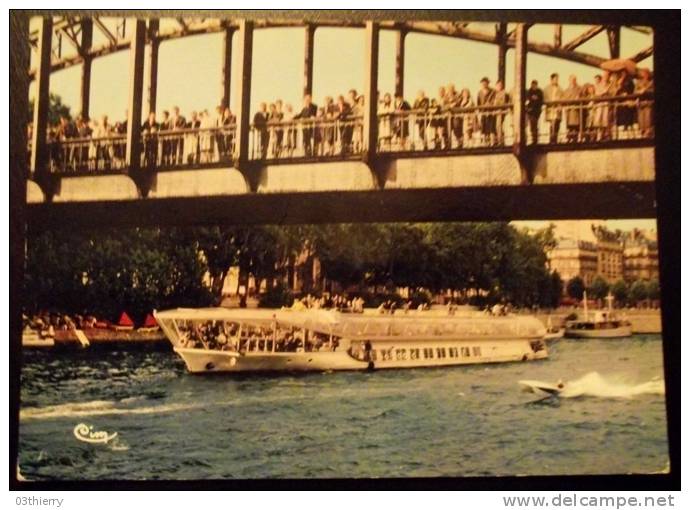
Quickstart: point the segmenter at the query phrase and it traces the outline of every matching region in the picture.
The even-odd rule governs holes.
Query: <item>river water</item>
[[[415,477],[490,475],[535,475],[645,473],[663,470],[668,464],[661,336],[642,334],[626,340],[560,340],[550,345],[550,358],[545,361],[447,368],[270,376],[188,375],[181,360],[169,349],[75,350],[25,353],[22,373],[19,465],[23,476],[31,480],[111,479],[219,479],[242,478]],[[536,400],[535,395],[519,390],[518,379],[565,380],[572,391],[567,398]],[[106,444],[90,444],[77,440],[73,432],[78,423],[118,436]]]

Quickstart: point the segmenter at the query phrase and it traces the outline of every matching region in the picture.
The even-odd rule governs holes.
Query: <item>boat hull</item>
[[[516,345],[508,349],[489,344],[483,346],[487,354],[463,358],[399,359],[382,359],[378,356],[367,360],[355,358],[346,351],[322,352],[256,352],[240,353],[233,351],[221,351],[204,349],[174,348],[175,352],[184,360],[187,370],[192,373],[204,373],[275,372],[312,372],[394,369],[456,366],[489,363],[516,362],[546,359],[549,355],[545,349],[535,352],[529,346],[529,342],[524,342],[524,346]],[[377,351],[387,351],[391,348],[383,348]]]
[[[569,338],[624,338],[632,336],[632,331],[630,326],[622,326],[617,328],[584,330],[585,329],[572,329],[566,328],[565,336]]]
[[[559,331],[555,332],[549,332],[544,336],[544,340],[547,341],[557,340],[563,338],[565,334],[565,329],[560,329]]]

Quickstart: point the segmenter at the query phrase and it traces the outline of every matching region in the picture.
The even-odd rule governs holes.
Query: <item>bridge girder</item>
[[[94,25],[105,37],[106,41],[97,45],[83,46],[80,39],[80,26],[83,16],[67,16],[54,18],[55,44],[51,66],[51,73],[81,64],[86,59],[94,59],[112,54],[130,48],[130,39],[125,29],[127,18],[109,18],[117,20],[116,31],[109,28],[100,16],[90,17]],[[504,46],[515,48],[515,33],[513,29],[502,35],[497,28],[493,31],[476,29],[471,22],[436,21],[382,21],[379,26],[383,30],[403,30],[407,33],[416,33],[443,36]],[[608,28],[604,25],[583,26],[582,32],[565,44],[561,44],[560,37],[555,37],[552,43],[528,41],[528,52],[549,56],[598,68],[607,58],[578,50],[582,45]],[[171,26],[158,32],[156,39],[160,42],[198,35],[219,33],[228,28],[237,28],[239,21],[221,18],[175,18]],[[321,20],[317,22],[293,19],[255,20],[255,29],[305,27],[309,24],[324,27],[364,28],[364,23],[360,21],[336,20]],[[650,47],[628,58],[638,62],[652,55],[654,50]],[[63,34],[76,50],[75,54],[63,55],[62,41]],[[28,35],[32,50],[36,48],[37,31],[33,31]],[[631,30],[648,34],[652,31],[646,27],[630,26]],[[31,69],[28,74],[32,81],[35,77],[36,69]],[[561,25],[552,24],[555,32],[560,34]]]

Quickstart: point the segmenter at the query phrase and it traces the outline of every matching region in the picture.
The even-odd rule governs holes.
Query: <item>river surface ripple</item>
[[[550,345],[550,358],[545,361],[447,368],[267,376],[188,375],[181,360],[168,349],[79,350],[25,353],[22,373],[19,460],[22,475],[31,480],[118,479],[228,479],[259,478],[400,477],[646,473],[663,470],[668,462],[661,336],[641,334],[625,340],[560,340]],[[516,381],[523,379],[578,381],[582,390],[575,397],[535,401],[535,396],[521,391]],[[77,440],[72,432],[79,423],[119,436],[108,444],[88,444]]]

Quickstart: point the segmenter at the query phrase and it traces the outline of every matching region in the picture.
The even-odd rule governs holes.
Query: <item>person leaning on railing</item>
[[[144,141],[144,166],[151,169],[157,165],[158,145],[158,141],[157,134],[159,130],[159,125],[156,119],[156,114],[152,111],[147,119],[142,126],[142,133]]]
[[[414,109],[417,117],[417,127],[419,135],[419,138],[422,142],[422,149],[426,151],[428,147],[426,135],[427,127],[429,122],[428,115],[428,111],[430,104],[429,99],[425,94],[423,90],[420,90],[413,104],[413,111]]]
[[[403,150],[407,149],[407,143],[409,135],[409,126],[408,117],[411,106],[400,94],[396,94],[394,108],[395,113],[394,134],[395,141],[399,144],[401,149]]]
[[[352,106],[345,100],[344,96],[339,95],[335,113],[339,126],[340,148],[340,153],[344,155],[352,151],[353,139],[355,132],[354,124],[362,108],[357,105]],[[358,132],[359,138],[358,143],[361,143],[361,133]],[[357,99],[363,102],[363,96]]]
[[[469,88],[462,88],[459,99],[456,106],[464,111],[457,116],[458,120],[457,133],[458,142],[460,147],[471,146],[472,138],[477,125],[477,119],[475,111],[468,111],[475,107]]]
[[[385,93],[382,100],[379,103],[378,108],[379,126],[378,133],[379,147],[383,150],[390,150],[393,132],[392,127],[392,115],[394,108],[391,95],[389,93]]]
[[[653,106],[654,84],[649,69],[641,69],[640,76],[636,84],[635,93],[639,95],[637,116],[638,120],[638,125],[640,132],[640,136],[647,138],[652,137],[654,132],[653,119]]]
[[[620,100],[616,102],[616,123],[617,129],[616,138],[620,138],[621,134],[618,133],[618,130],[622,130],[622,134],[628,139],[631,135],[636,118],[636,105],[634,101]],[[625,71],[622,71],[612,77],[614,82],[614,96],[628,96],[634,94],[635,90],[635,85],[632,76]]]
[[[481,144],[483,146],[489,146],[495,144],[495,116],[493,112],[485,112],[479,112],[480,118]],[[477,95],[477,105],[479,107],[492,105],[494,101],[494,90],[490,86],[489,78],[485,77],[480,82],[480,89]]]
[[[303,101],[303,109],[293,118],[303,120],[304,122],[302,130],[302,140],[305,157],[311,157],[313,152],[312,149],[312,143],[314,134],[313,121],[317,113],[317,106],[312,103],[311,96],[310,94],[305,94]]]
[[[495,85],[493,101],[493,105],[501,108],[495,112],[495,127],[496,145],[505,145],[505,128],[506,108],[511,102],[510,96],[505,89],[502,81],[498,80]]]
[[[565,106],[566,136],[567,143],[574,143],[582,140],[583,136],[583,126],[582,117],[583,103],[571,104]],[[569,78],[569,87],[563,91],[562,100],[570,100],[574,101],[580,99],[582,95],[582,88],[578,85],[576,76],[572,75]]]
[[[528,120],[530,135],[531,133],[531,143],[534,144],[538,143],[539,135],[538,130],[539,124],[539,120],[544,102],[544,96],[542,91],[538,86],[538,80],[532,80],[530,86],[526,92],[526,115]]]
[[[253,122],[255,136],[258,137],[258,142],[255,139],[255,148],[258,143],[260,151],[260,159],[266,159],[269,143],[268,128],[267,124],[268,120],[267,104],[263,101],[259,107],[259,111],[254,115]]]
[[[558,143],[558,138],[562,116],[562,111],[560,106],[548,106],[548,103],[557,102],[563,99],[563,91],[559,84],[559,75],[553,72],[550,76],[550,83],[544,89],[543,94],[543,98],[547,105],[545,115],[546,120],[549,124],[549,143],[553,144]]]

